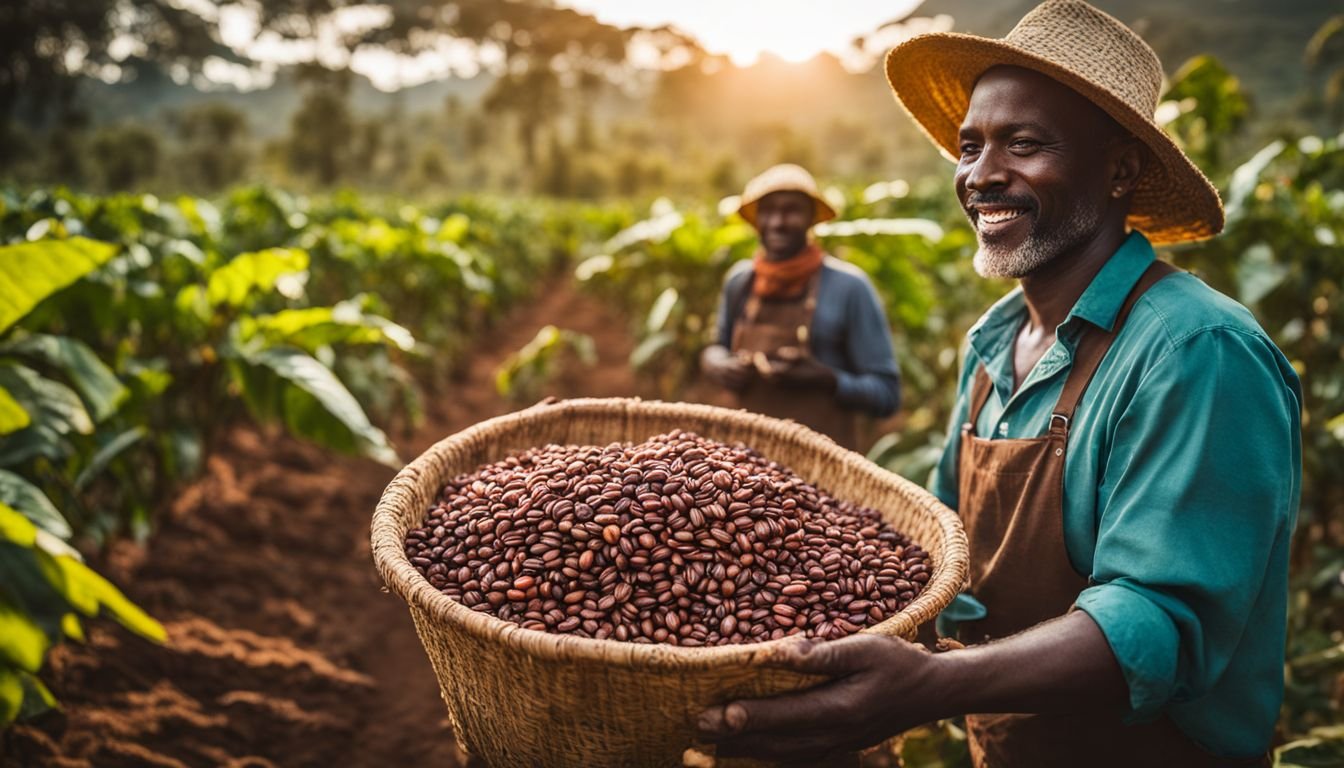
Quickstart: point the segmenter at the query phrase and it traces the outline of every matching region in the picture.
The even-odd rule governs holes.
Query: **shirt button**
[[[1006,435],[1008,431],[1008,424],[1005,422],[1001,422],[998,427],[998,433],[1001,435]]]

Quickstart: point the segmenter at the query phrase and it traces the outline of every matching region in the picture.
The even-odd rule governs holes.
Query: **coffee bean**
[[[889,618],[914,598],[933,575],[928,552],[884,524],[878,512],[832,498],[746,447],[720,444],[676,430],[637,445],[544,446],[523,452],[446,483],[420,527],[407,532],[403,551],[437,590],[469,607],[531,629],[622,641],[693,646],[765,641],[799,633],[830,640]]]

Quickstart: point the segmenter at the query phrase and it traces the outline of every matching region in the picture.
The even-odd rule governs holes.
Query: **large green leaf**
[[[317,307],[283,310],[279,312],[254,318],[243,318],[240,322],[240,335],[245,340],[260,334],[271,345],[292,345],[311,352],[321,347],[336,344],[377,344],[390,343],[405,351],[415,348],[415,339],[407,329],[380,316],[363,312],[354,302],[343,302],[333,307]]]
[[[361,453],[390,466],[400,466],[400,461],[383,432],[371,424],[360,405],[330,369],[301,350],[289,347],[276,347],[247,355],[242,359],[247,365],[231,367],[249,405],[264,419],[279,419],[295,434],[343,451]]]
[[[35,423],[29,427],[40,425],[48,426],[60,434],[78,433],[89,434],[93,432],[93,422],[78,394],[63,384],[45,377],[28,367],[12,363],[0,363],[0,388],[7,389],[29,414]]]
[[[114,245],[78,237],[65,240],[55,240],[0,246],[0,332],[4,331],[45,298],[87,274],[108,261],[118,251]]]
[[[77,339],[43,334],[34,334],[0,347],[0,351],[29,356],[43,361],[63,371],[91,408],[94,421],[101,421],[111,415],[129,395],[129,391],[87,345]]]
[[[206,289],[206,298],[211,306],[223,304],[234,307],[242,307],[253,292],[271,290],[282,275],[301,272],[307,269],[309,262],[308,254],[304,250],[285,248],[273,248],[241,254],[210,274]]]
[[[100,447],[93,455],[77,476],[74,482],[75,492],[82,492],[94,478],[104,471],[109,463],[117,456],[137,443],[147,435],[147,430],[143,427],[137,426],[124,431]]]
[[[646,325],[647,332],[653,334],[662,331],[679,300],[679,295],[677,289],[673,287],[668,287],[658,296],[648,314]]]
[[[83,611],[90,616],[97,615],[99,609],[105,610],[117,621],[130,630],[144,637],[159,642],[165,641],[167,635],[162,625],[125,597],[121,591],[87,566],[70,557],[58,556],[51,558],[58,564],[64,577],[64,594],[76,608],[88,607],[92,610]]]
[[[11,396],[7,390],[0,388],[0,435],[7,434],[28,426],[31,422],[31,418],[25,409]]]
[[[69,442],[58,432],[45,424],[31,424],[30,426],[4,437],[0,442],[0,467],[15,466],[38,456],[43,456],[54,461],[59,460],[70,454],[72,448]]]
[[[28,616],[0,596],[0,666],[10,665],[34,674],[40,669],[44,653],[51,644],[48,636]]]
[[[35,545],[37,529],[33,523],[11,507],[0,501],[0,540],[11,542],[20,547],[29,548]],[[8,587],[8,580],[0,583]]]
[[[675,345],[677,338],[675,334],[667,331],[659,331],[643,339],[631,353],[629,360],[632,367],[636,369],[642,369],[651,363],[664,350]]]
[[[14,720],[18,715],[23,698],[23,687],[19,675],[20,671],[0,665],[0,726],[6,725]]]
[[[40,528],[62,539],[68,539],[72,532],[66,520],[41,490],[22,477],[7,470],[0,469],[0,501],[21,513]]]

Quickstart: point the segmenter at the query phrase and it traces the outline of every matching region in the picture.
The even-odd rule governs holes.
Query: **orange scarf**
[[[781,261],[767,261],[764,250],[758,250],[753,257],[754,280],[753,285],[753,294],[766,298],[781,298],[801,295],[812,276],[822,267],[824,252],[816,243],[810,243],[796,255]]]

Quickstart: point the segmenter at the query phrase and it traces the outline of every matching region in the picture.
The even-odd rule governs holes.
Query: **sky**
[[[606,23],[621,27],[671,25],[699,40],[708,52],[727,55],[738,66],[748,66],[765,52],[789,61],[804,61],[825,50],[838,55],[851,69],[866,69],[880,52],[897,42],[892,37],[930,30],[918,25],[887,29],[887,35],[870,38],[870,52],[855,52],[850,44],[858,36],[870,36],[880,25],[903,17],[921,4],[922,0],[801,0],[557,0],[557,4],[591,14]],[[208,83],[248,89],[270,85],[276,66],[314,59],[334,68],[348,63],[352,70],[369,78],[376,87],[388,91],[443,77],[468,77],[501,61],[500,51],[445,37],[435,48],[407,58],[381,49],[363,49],[350,56],[336,42],[342,34],[382,26],[389,18],[385,9],[357,5],[339,10],[330,23],[319,28],[313,40],[285,40],[273,33],[258,33],[257,9],[246,4],[215,5],[203,0],[175,0],[219,25],[222,42],[264,64],[260,70],[216,58],[205,62],[204,74]],[[951,19],[941,16],[936,29],[950,28]]]
[[[920,0],[756,0],[562,0],[559,4],[586,12],[609,24],[626,27],[670,24],[695,37],[711,53],[726,54],[738,66],[750,65],[764,51],[790,61],[804,61],[825,50],[841,54],[854,38],[871,32],[883,23],[902,17],[920,4]]]

